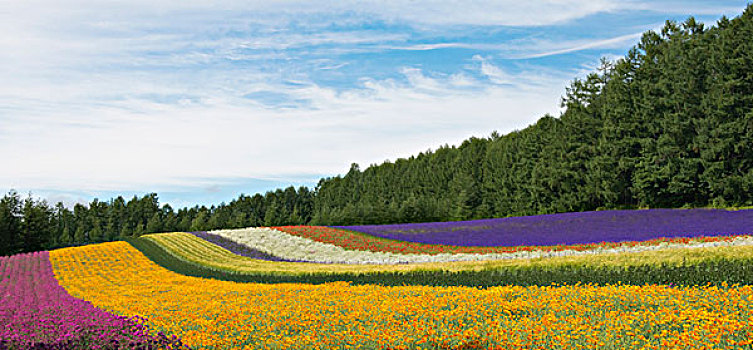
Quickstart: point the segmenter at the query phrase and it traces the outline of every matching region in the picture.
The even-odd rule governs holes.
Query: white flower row
[[[241,229],[211,231],[210,233],[219,235],[235,242],[278,257],[291,260],[301,260],[324,263],[365,264],[386,264],[467,261],[494,260],[524,258],[535,258],[610,253],[652,251],[670,248],[690,248],[753,245],[753,236],[740,236],[731,240],[710,242],[670,243],[665,242],[653,245],[622,246],[614,248],[597,248],[583,251],[575,250],[545,251],[538,250],[509,253],[474,254],[470,253],[416,254],[400,254],[394,253],[351,250],[332,244],[319,242],[311,239],[297,236],[271,228],[247,228]]]

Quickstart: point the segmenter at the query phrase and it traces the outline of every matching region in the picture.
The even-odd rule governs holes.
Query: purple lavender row
[[[224,237],[202,231],[196,232],[189,232],[197,237],[205,240],[206,241],[219,246],[237,255],[262,260],[282,262],[307,262],[309,261],[297,260],[291,260],[282,258],[254,249],[242,244],[240,244]]]
[[[642,241],[660,238],[670,238],[753,234],[753,210],[732,211],[712,209],[651,209],[649,210],[623,210],[569,213],[466,221],[383,225],[337,226],[333,227],[362,232],[380,237],[410,242],[464,246],[540,246],[581,244],[607,242]]]
[[[176,337],[169,338],[160,332],[155,334],[142,324],[144,320],[137,317],[129,318],[115,315],[94,307],[90,302],[74,298],[61,287],[54,276],[48,252],[37,252],[0,258],[0,349],[153,349],[157,348],[170,349],[185,348]]]

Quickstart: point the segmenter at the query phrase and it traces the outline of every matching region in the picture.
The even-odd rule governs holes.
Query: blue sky
[[[494,130],[504,133],[527,126],[545,114],[560,115],[559,101],[568,83],[594,69],[601,57],[617,59],[638,41],[642,32],[660,28],[666,19],[681,21],[692,15],[710,26],[721,16],[735,17],[746,7],[746,1],[462,1],[294,1],[11,1],[0,10],[0,187],[68,203],[158,191],[162,202],[183,206],[229,202],[241,193],[252,194],[290,185],[314,186],[319,178],[345,173],[353,162],[366,166],[459,142],[471,136],[487,136]]]

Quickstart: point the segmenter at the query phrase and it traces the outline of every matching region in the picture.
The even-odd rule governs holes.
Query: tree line
[[[626,56],[613,63],[603,59],[598,70],[570,84],[562,100],[565,111],[557,118],[547,115],[525,129],[504,135],[493,133],[489,138],[470,138],[457,147],[444,146],[412,157],[369,167],[362,172],[355,163],[346,175],[321,180],[317,186],[313,221],[317,223],[357,224],[457,220],[617,208],[751,205],[753,200],[753,39],[753,4],[735,19],[722,18],[714,27],[708,28],[691,18],[682,23],[668,21],[659,32],[647,31]]]
[[[86,205],[78,203],[71,209],[66,207],[60,202],[52,206],[45,201],[35,199],[30,195],[24,199],[16,191],[11,191],[0,200],[0,256],[70,246],[104,242],[139,236],[149,233],[180,231],[201,231],[224,228],[240,228],[254,226],[269,226],[285,224],[296,225],[311,222],[310,216],[314,195],[307,187],[289,187],[252,196],[242,195],[229,203],[216,206],[198,206],[175,210],[168,204],[159,205],[157,193],[151,193],[139,198],[135,196],[127,201],[122,196],[106,201],[95,199]]]
[[[242,195],[229,203],[175,210],[168,205],[159,205],[157,193],[127,200],[121,197],[68,208],[21,196],[11,191],[0,200],[0,255],[118,239],[152,232],[171,231],[196,231],[223,228],[304,224],[335,225],[462,220],[497,217],[620,208],[654,207],[753,206],[753,39],[753,4],[735,19],[722,18],[711,28],[691,18],[681,23],[668,21],[659,32],[650,31],[622,58],[612,62],[603,59],[598,70],[571,83],[562,99],[563,113],[558,117],[546,115],[529,127],[503,135],[496,132],[485,138],[472,137],[458,146],[444,146],[409,157],[361,168],[354,163],[345,175],[321,179],[314,189],[290,187],[252,196]]]

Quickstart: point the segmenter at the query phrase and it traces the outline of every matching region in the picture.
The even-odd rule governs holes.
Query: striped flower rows
[[[92,301],[96,306],[126,315],[139,314],[148,316],[151,326],[170,333],[178,333],[192,349],[569,349],[730,349],[749,348],[753,337],[753,290],[751,286],[691,287],[676,288],[658,285],[628,286],[622,285],[596,286],[494,287],[490,288],[405,286],[389,287],[374,285],[354,286],[343,282],[318,285],[234,283],[179,275],[159,267],[123,241],[51,251],[51,259],[61,284],[76,296]]]
[[[524,250],[496,253],[462,253],[408,254],[385,251],[365,250],[357,250],[293,234],[274,228],[248,228],[244,229],[211,231],[211,233],[258,251],[287,260],[349,264],[388,264],[495,260],[526,258],[544,258],[549,257],[609,253],[641,252],[671,248],[685,248],[753,245],[753,236],[719,237],[709,241],[701,239],[683,242],[652,241],[645,244],[630,244],[610,246],[596,246],[588,250],[565,249],[559,250]],[[344,235],[353,235],[348,231],[336,230]],[[334,229],[324,227],[323,229],[329,231]]]
[[[609,277],[605,279],[611,282],[596,282],[604,280],[593,275],[585,276],[573,269],[610,274],[615,273],[626,277],[625,282],[638,281],[663,281],[654,283],[678,283],[702,284],[706,281],[725,282],[723,277],[701,277],[711,271],[727,271],[732,281],[748,285],[753,279],[746,271],[746,267],[753,261],[753,245],[697,248],[693,249],[681,248],[653,250],[642,252],[618,254],[610,253],[555,257],[544,259],[515,259],[403,264],[337,264],[274,262],[240,256],[185,232],[151,234],[130,242],[146,256],[168,269],[191,276],[217,278],[224,280],[251,282],[300,281],[295,283],[322,283],[342,280],[378,284],[383,277],[385,283],[405,281],[423,281],[427,284],[436,285],[434,278],[442,278],[444,284],[477,285],[472,282],[476,277],[485,285],[518,284],[518,277],[533,283],[548,285],[553,281],[567,281],[574,284],[579,276],[595,283],[616,283],[622,280]],[[676,280],[663,278],[659,274],[647,279],[635,276],[622,269],[642,269],[647,273],[668,269],[666,276],[672,275],[681,270],[690,274],[677,276]],[[739,268],[700,271],[692,266],[704,266],[711,269],[720,261],[736,261]],[[446,273],[459,273],[451,277]],[[224,271],[230,274],[226,275],[218,271]]]
[[[277,257],[258,250],[246,245],[241,244],[221,236],[203,231],[197,232],[189,232],[190,234],[223,248],[237,255],[261,260],[274,261],[281,261],[294,262],[294,260],[290,260]]]
[[[501,246],[463,246],[420,243],[387,239],[349,230],[319,226],[283,226],[274,228],[301,237],[312,239],[319,242],[334,244],[352,250],[359,250],[383,252],[390,252],[402,254],[423,254],[462,253],[484,254],[499,253],[511,253],[525,251],[545,251],[611,249],[620,249],[626,247],[648,245],[701,243],[728,241],[740,236],[749,236],[749,234],[739,235],[725,235],[711,236],[695,235],[691,237],[659,238],[642,241],[636,240],[629,240],[629,237],[613,241],[603,241],[599,243],[545,246],[537,245]]]

